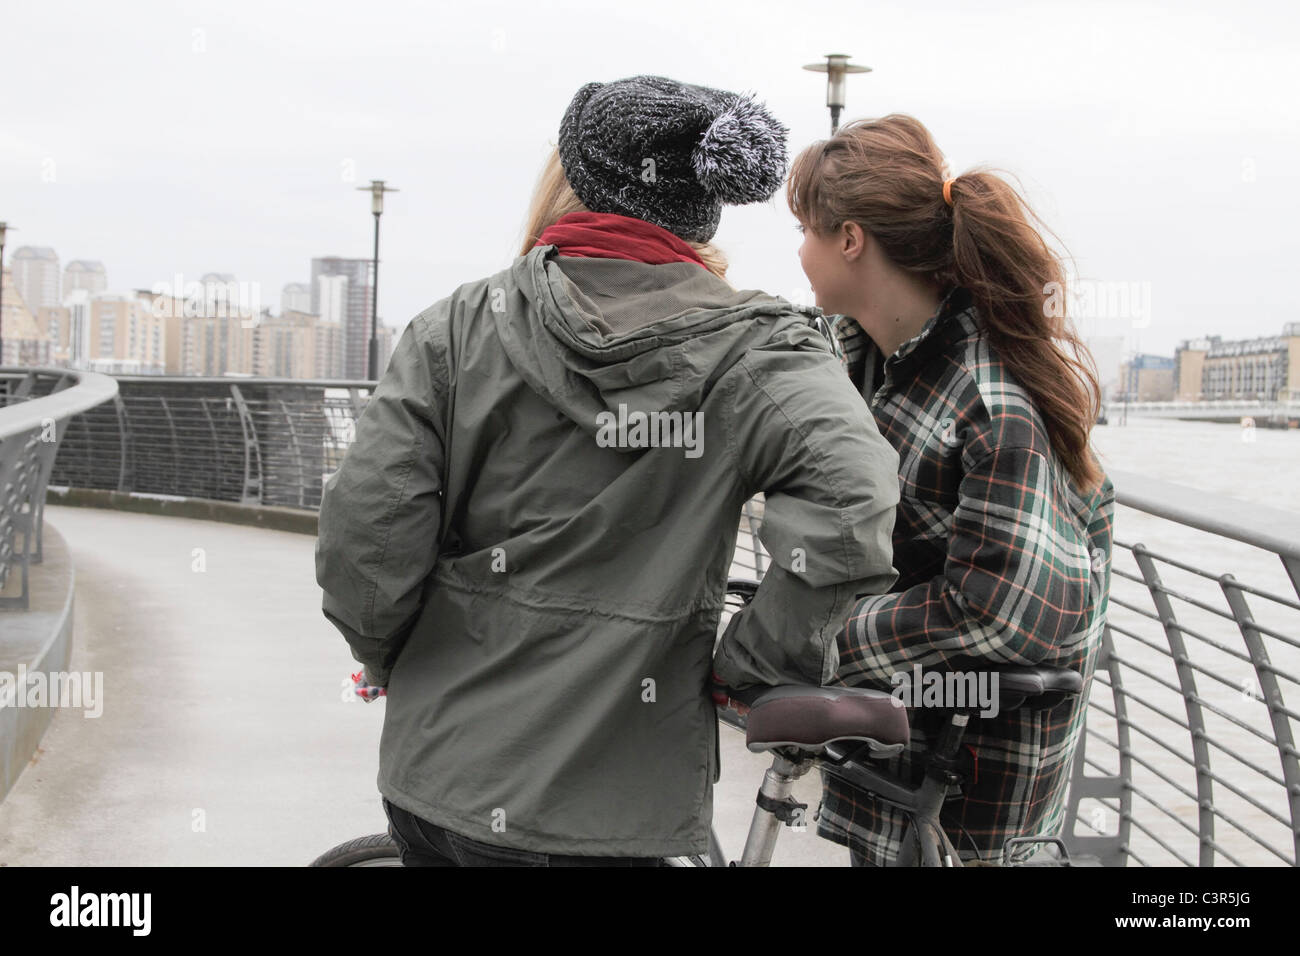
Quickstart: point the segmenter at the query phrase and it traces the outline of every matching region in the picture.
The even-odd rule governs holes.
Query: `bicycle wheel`
[[[340,844],[322,854],[308,865],[312,867],[350,867],[401,866],[400,851],[391,836],[386,832],[362,837]]]

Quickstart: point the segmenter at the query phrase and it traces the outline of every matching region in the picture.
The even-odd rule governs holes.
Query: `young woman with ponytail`
[[[1064,316],[1062,264],[1034,225],[1036,217],[1012,187],[994,172],[977,170],[949,178],[942,155],[925,127],[912,117],[897,114],[847,125],[797,157],[787,184],[787,201],[805,236],[799,255],[820,307],[835,315],[851,379],[866,400],[883,435],[900,454],[900,501],[893,538],[898,581],[890,593],[861,599],[840,634],[840,682],[892,689],[921,671],[993,672],[1004,666],[1047,664],[1077,669],[1085,679],[1083,696],[1043,712],[1015,711],[971,722],[962,799],[949,804],[942,819],[964,860],[997,860],[1009,837],[1045,835],[1058,829],[1106,614],[1112,542],[1113,490],[1088,445],[1100,398],[1089,354]],[[821,835],[849,846],[854,865],[887,865],[896,859],[907,819],[828,777],[819,825]],[[936,731],[937,709],[913,709],[913,744],[893,761],[893,772],[919,782],[927,738]]]

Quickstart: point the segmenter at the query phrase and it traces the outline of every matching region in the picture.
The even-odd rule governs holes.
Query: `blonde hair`
[[[576,195],[565,176],[557,148],[553,148],[545,162],[530,204],[520,255],[525,255],[535,246],[541,234],[564,215],[575,212],[589,211]],[[724,253],[711,243],[688,241],[710,271],[725,282],[729,263]]]

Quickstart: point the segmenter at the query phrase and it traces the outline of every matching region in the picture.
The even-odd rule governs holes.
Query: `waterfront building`
[[[1175,391],[1178,399],[1187,401],[1237,399],[1290,402],[1300,401],[1300,322],[1285,324],[1280,335],[1243,340],[1226,341],[1217,336],[1182,342],[1175,353]]]

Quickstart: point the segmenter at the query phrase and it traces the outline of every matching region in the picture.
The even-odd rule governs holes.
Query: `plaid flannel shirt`
[[[881,432],[900,454],[900,502],[893,538],[898,581],[890,593],[861,599],[840,637],[841,664],[837,682],[894,691],[894,675],[921,669],[971,671],[1045,663],[1079,670],[1085,679],[1083,695],[1044,712],[1018,710],[971,722],[964,737],[964,796],[946,803],[941,822],[963,859],[998,860],[1008,837],[1055,834],[1063,821],[1066,794],[1104,626],[1110,575],[1114,492],[1108,479],[1092,494],[1081,497],[1051,447],[1042,417],[988,344],[966,290],[956,289],[919,333],[886,361],[855,321],[842,316],[836,326],[847,371],[870,405]],[[826,775],[818,834],[850,847],[878,866],[895,861],[907,821],[903,813]],[[923,778],[923,756],[942,719],[936,708],[908,708],[913,730],[910,746],[879,768],[917,784]]]

